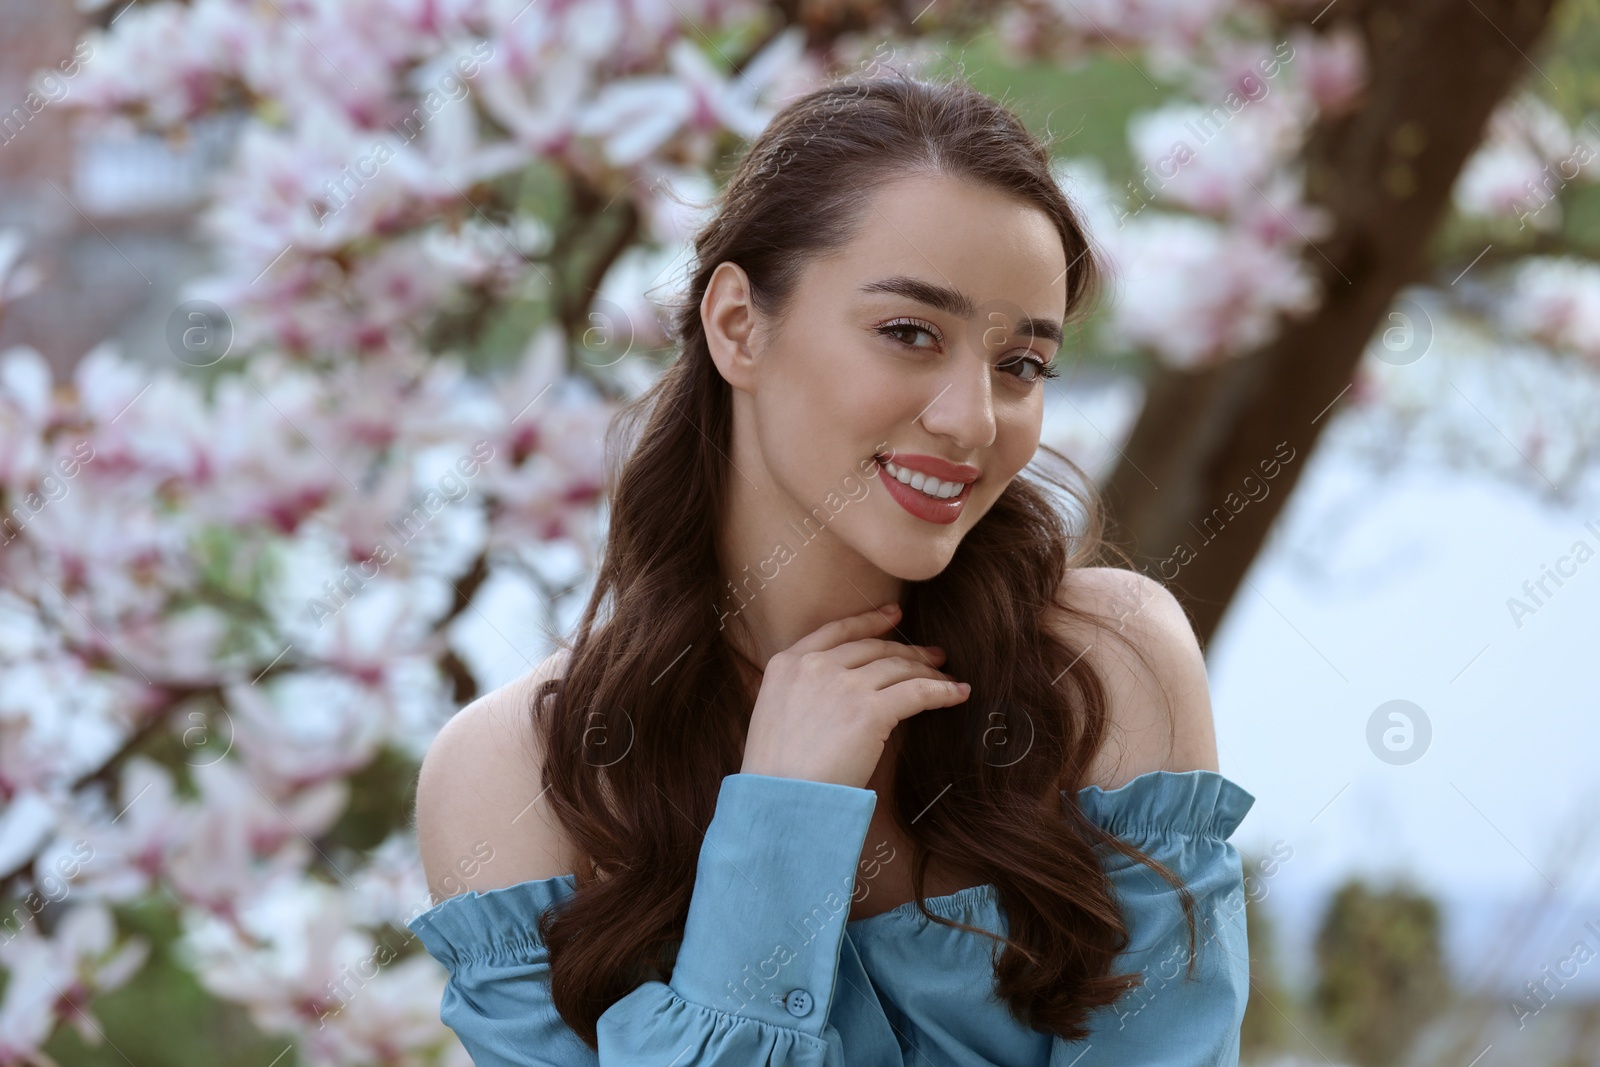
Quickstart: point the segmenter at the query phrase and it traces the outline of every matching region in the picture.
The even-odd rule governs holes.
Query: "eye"
[[[1030,384],[1045,379],[1053,379],[1059,377],[1060,372],[1055,368],[1054,360],[1047,361],[1036,356],[1032,357],[1020,356],[1000,363],[996,366],[1003,369],[1009,369],[1015,367],[1032,367],[1034,372],[1031,377],[1026,377],[1020,374],[1015,375],[1020,380]]]
[[[878,333],[888,336],[894,336],[897,341],[907,347],[916,348],[924,347],[904,340],[898,335],[924,333],[933,338],[935,342],[942,342],[942,337],[936,327],[920,320],[908,319],[899,319],[876,328]]]
[[[900,319],[876,327],[876,332],[886,336],[891,336],[904,347],[925,350],[927,346],[918,345],[902,339],[904,335],[928,334],[936,343],[942,343],[943,337],[935,326],[922,320]],[[1059,378],[1059,371],[1055,369],[1053,360],[1048,361],[1035,355],[1021,356],[997,363],[996,368],[1007,370],[1018,367],[1033,369],[1032,377],[1019,373],[1012,373],[1018,380],[1029,384],[1044,379]]]

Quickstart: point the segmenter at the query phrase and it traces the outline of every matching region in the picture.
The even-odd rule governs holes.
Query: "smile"
[[[970,493],[971,483],[944,481],[925,474],[879,459],[877,463],[880,477],[890,494],[902,508],[915,517],[938,524],[947,524],[955,521],[959,516]]]
[[[966,483],[951,481],[942,481],[924,473],[897,466],[889,461],[879,463],[887,473],[901,482],[925,494],[938,499],[944,499],[958,495]]]

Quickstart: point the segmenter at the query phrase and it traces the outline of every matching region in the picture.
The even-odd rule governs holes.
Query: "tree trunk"
[[[1203,645],[1208,643],[1331,417],[1330,407],[1349,385],[1364,349],[1400,289],[1422,278],[1428,268],[1428,240],[1445,214],[1457,174],[1481,138],[1488,117],[1509,88],[1525,76],[1540,77],[1527,56],[1550,19],[1555,0],[1412,0],[1366,4],[1345,0],[1326,14],[1356,19],[1368,48],[1368,84],[1356,109],[1315,127],[1304,150],[1308,198],[1332,213],[1331,234],[1304,252],[1326,295],[1318,309],[1302,320],[1287,322],[1275,340],[1228,364],[1198,372],[1158,369],[1149,380],[1145,405],[1106,490],[1115,528],[1143,571],[1161,578],[1186,605]]]

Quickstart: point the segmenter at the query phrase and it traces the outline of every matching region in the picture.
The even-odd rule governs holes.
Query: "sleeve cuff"
[[[877,798],[871,790],[799,779],[740,773],[723,777],[714,816],[703,840],[684,935],[669,984],[682,999],[724,1012],[820,1036],[828,1016],[861,851]]]

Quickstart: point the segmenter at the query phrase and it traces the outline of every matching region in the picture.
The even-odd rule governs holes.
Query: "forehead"
[[[862,286],[889,277],[910,277],[959,291],[973,299],[979,308],[995,300],[1017,305],[1029,316],[1059,319],[1065,306],[1067,261],[1061,239],[1048,213],[1030,202],[975,183],[942,176],[917,175],[883,185],[868,199],[853,239],[814,274],[813,280],[835,296],[856,303],[879,303],[897,298],[881,292],[862,292]]]

